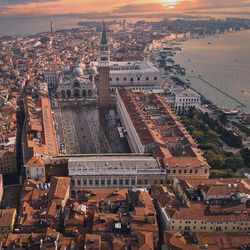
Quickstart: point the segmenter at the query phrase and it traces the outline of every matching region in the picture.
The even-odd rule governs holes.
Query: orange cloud
[[[113,0],[91,0],[17,0],[0,0],[0,11],[1,15],[53,15],[58,14],[81,13],[103,13],[118,14],[127,13],[125,14],[134,13],[151,13],[151,14],[175,12],[179,14],[185,11],[216,9],[248,8],[250,8],[250,0],[119,0],[121,1]]]

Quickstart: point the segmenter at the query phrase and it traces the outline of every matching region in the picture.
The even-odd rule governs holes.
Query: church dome
[[[85,70],[86,66],[85,68],[85,64],[81,63],[77,63],[76,67],[78,68],[82,68],[80,69]]]
[[[83,74],[83,69],[79,67],[75,67],[73,71],[73,74],[77,76],[82,76]]]
[[[88,69],[89,74],[97,74],[97,68],[94,66],[90,66]]]
[[[67,74],[71,72],[69,71],[71,71],[69,66],[65,66],[64,68],[63,66],[63,73]]]

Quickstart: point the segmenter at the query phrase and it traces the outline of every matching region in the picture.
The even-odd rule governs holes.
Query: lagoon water
[[[187,69],[186,70],[186,79],[189,79],[191,83],[191,87],[195,89],[215,104],[230,109],[237,109],[243,112],[250,113],[250,30],[242,31],[203,38],[189,40],[183,43],[183,51],[177,53],[174,58],[176,63]],[[234,98],[245,105],[245,107],[240,107],[241,105],[232,99],[207,84],[206,81]],[[199,79],[199,75],[205,81],[205,82]]]

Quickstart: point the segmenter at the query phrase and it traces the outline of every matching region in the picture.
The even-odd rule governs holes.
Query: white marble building
[[[131,88],[135,90],[142,90],[147,92],[158,91],[162,91],[162,76],[161,71],[154,66],[151,62],[145,60],[143,61],[117,62],[109,61],[110,73],[110,89],[111,93],[115,93],[115,89],[124,87]],[[94,62],[93,65],[98,66],[98,63]]]

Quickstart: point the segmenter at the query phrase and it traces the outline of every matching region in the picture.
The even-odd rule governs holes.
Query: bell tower
[[[109,44],[108,42],[105,24],[103,21],[103,28],[101,36],[100,43],[98,63],[98,71],[99,75],[98,90],[98,104],[100,108],[108,107],[109,105],[110,94],[109,89],[110,68],[109,65],[110,57]]]

